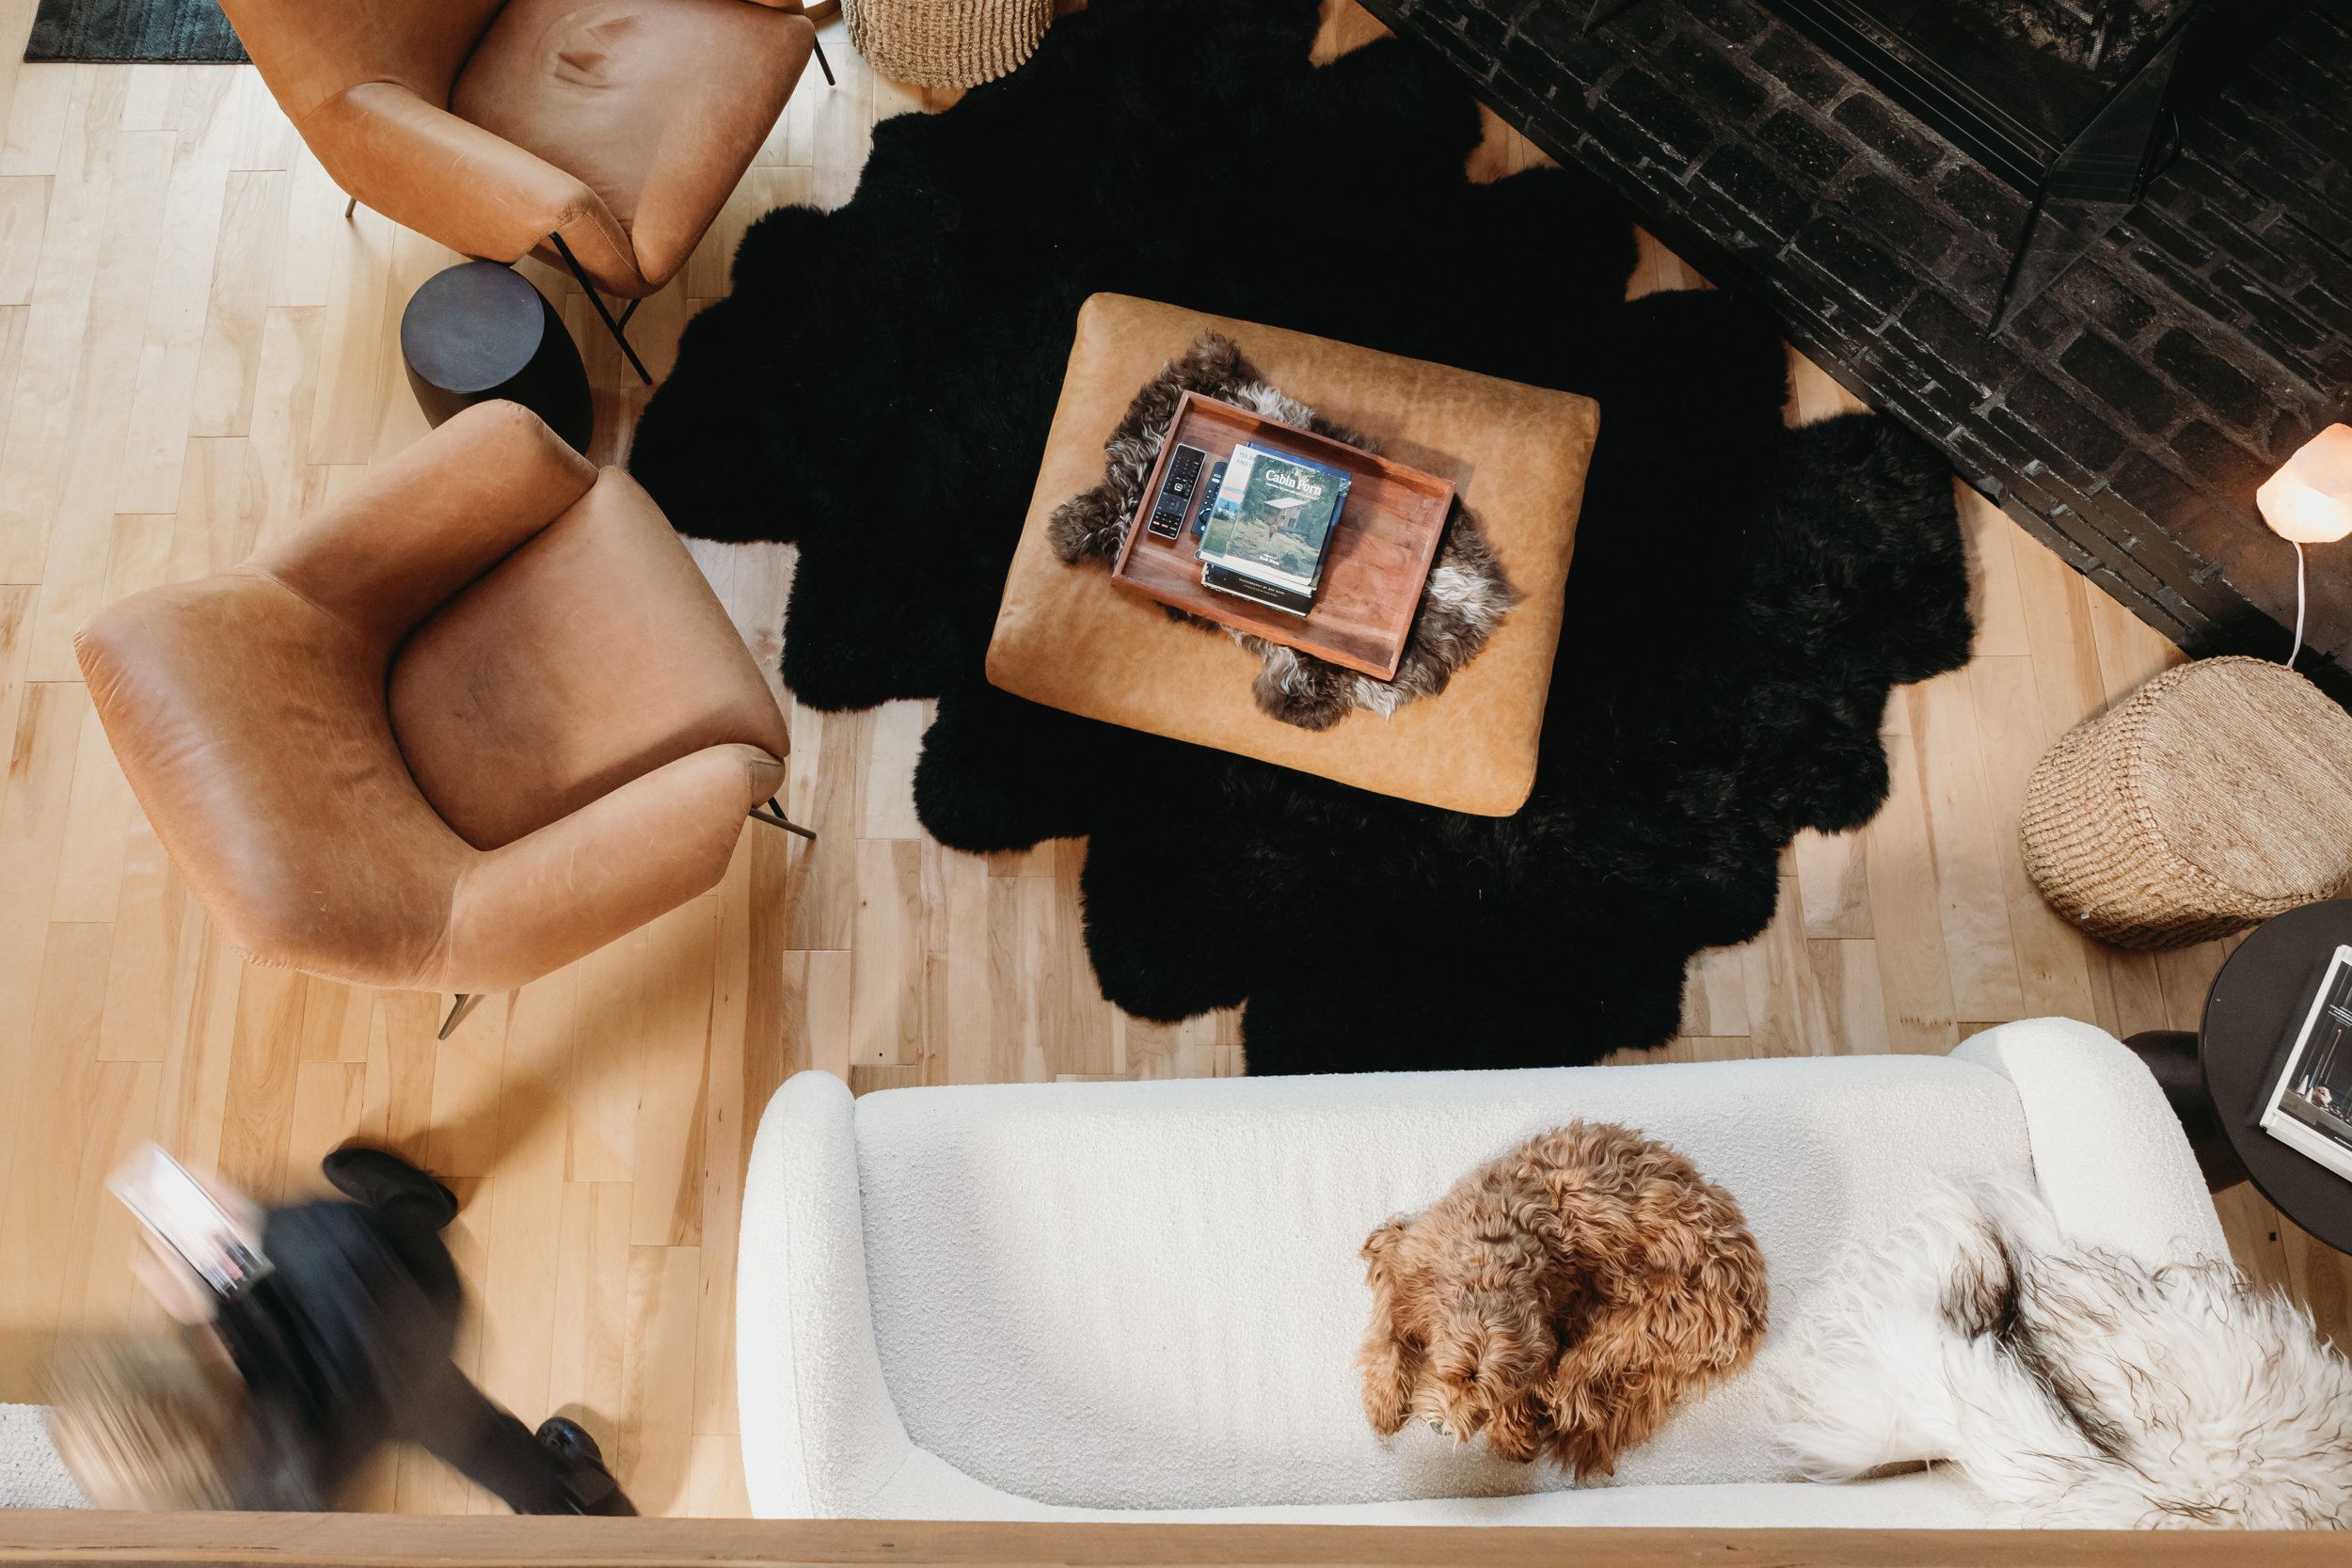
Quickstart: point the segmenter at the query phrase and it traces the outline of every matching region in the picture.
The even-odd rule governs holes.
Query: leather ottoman
[[[1510,816],[1531,793],[1579,509],[1600,414],[1593,401],[1279,329],[1113,294],[1095,294],[1082,308],[1066,379],[990,645],[986,673],[996,688],[1048,706],[1321,775],[1368,790],[1475,815]],[[1281,722],[1259,711],[1250,691],[1260,661],[1226,638],[1169,619],[1158,604],[1116,585],[1100,565],[1065,565],[1052,550],[1045,525],[1057,505],[1101,481],[1104,441],[1141,387],[1211,327],[1231,338],[1269,381],[1333,420],[1371,434],[1389,456],[1450,479],[1479,519],[1521,599],[1486,646],[1439,696],[1409,702],[1387,720],[1359,710],[1320,734]]]

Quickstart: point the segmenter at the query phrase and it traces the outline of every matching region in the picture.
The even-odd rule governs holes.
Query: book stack
[[[1347,471],[1252,441],[1237,445],[1213,477],[1214,490],[1204,508],[1197,552],[1204,587],[1302,617],[1311,610],[1351,481]]]
[[[1179,610],[1384,680],[1395,678],[1454,497],[1451,481],[1237,405],[1187,390],[1181,395],[1157,463],[1149,477],[1111,573],[1115,582]]]

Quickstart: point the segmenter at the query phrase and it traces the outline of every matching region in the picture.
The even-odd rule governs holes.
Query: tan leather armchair
[[[573,271],[642,378],[646,374],[598,290],[634,301],[655,293],[681,268],[773,125],[815,47],[815,29],[795,0],[225,0],[223,8],[274,95],[328,173],[354,200],[469,256],[509,262],[533,253]]]
[[[455,416],[287,538],[225,574],[134,594],[104,609],[78,633],[75,647],[95,705],[133,790],[199,903],[254,961],[380,987],[475,993],[511,990],[575,959],[716,884],[751,814],[773,820],[789,743],[783,714],[725,612],[652,500],[620,469],[596,470],[527,409],[490,402]]]

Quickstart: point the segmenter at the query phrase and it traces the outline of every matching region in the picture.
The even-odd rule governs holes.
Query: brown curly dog
[[[1418,1416],[1462,1442],[1483,1432],[1497,1453],[1525,1463],[1545,1452],[1576,1476],[1611,1474],[1620,1452],[1647,1439],[1681,1398],[1744,1366],[1765,1329],[1768,1295],[1764,1263],[1736,1202],[1673,1149],[1617,1125],[1578,1122],[1539,1135],[1462,1179],[1428,1211],[1378,1227],[1361,1247],[1374,1297],[1373,1320],[1359,1357],[1367,1418],[1385,1436]]]

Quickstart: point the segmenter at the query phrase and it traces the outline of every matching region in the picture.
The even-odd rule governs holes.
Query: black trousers
[[[361,1462],[386,1440],[414,1441],[523,1513],[571,1513],[611,1488],[603,1475],[582,1473],[481,1392],[451,1359],[464,1292],[440,1233],[445,1206],[426,1197],[396,1196],[375,1207],[342,1201],[315,1202],[270,1212],[262,1244],[275,1270],[221,1314],[221,1333],[255,1398],[272,1459],[254,1507],[325,1507]]]
[[[492,1402],[456,1367],[445,1348],[428,1365],[417,1367],[418,1380],[390,1401],[388,1437],[415,1442],[503,1500],[517,1513],[564,1513],[577,1511],[573,1495],[565,1483],[562,1464],[517,1418]],[[439,1233],[439,1215],[421,1198],[396,1198],[373,1210],[374,1216],[453,1340],[463,1303],[456,1271]]]

